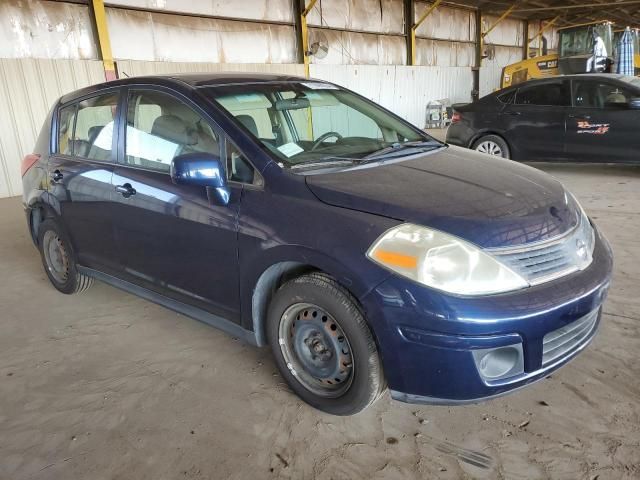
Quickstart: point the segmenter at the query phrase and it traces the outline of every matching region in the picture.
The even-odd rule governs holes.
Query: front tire
[[[315,408],[334,415],[350,415],[360,412],[378,399],[386,388],[379,356],[374,339],[360,310],[350,293],[329,276],[319,273],[311,273],[286,282],[276,293],[269,307],[267,323],[267,336],[280,373],[293,391],[306,402]]]
[[[67,294],[79,293],[88,289],[93,283],[93,278],[78,272],[74,254],[69,240],[63,229],[53,219],[48,219],[39,224],[38,235],[38,246],[45,271],[49,279],[55,288],[61,292]]]
[[[471,148],[479,152],[508,159],[510,159],[510,151],[509,147],[504,139],[496,135],[486,135],[478,139]]]

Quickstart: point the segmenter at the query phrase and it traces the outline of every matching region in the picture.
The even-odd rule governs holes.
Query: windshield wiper
[[[321,159],[298,163],[290,166],[291,169],[310,168],[321,166],[323,167],[348,164],[348,165],[360,163],[362,161],[359,159],[351,158],[329,157]]]
[[[442,144],[434,140],[427,140],[425,141],[415,141],[402,143],[396,142],[391,145],[381,149],[373,152],[363,157],[363,160],[371,160],[383,157],[393,153],[399,152],[405,149],[412,148],[418,148],[426,146],[438,146]]]

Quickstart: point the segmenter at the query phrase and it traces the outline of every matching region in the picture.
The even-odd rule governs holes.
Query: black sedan
[[[604,74],[562,76],[530,81],[492,93],[470,104],[454,106],[452,121],[447,133],[447,142],[490,154],[523,161],[559,161],[640,163],[640,78],[620,75]]]

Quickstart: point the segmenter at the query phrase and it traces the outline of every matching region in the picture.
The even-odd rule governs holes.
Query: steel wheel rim
[[[53,278],[61,284],[66,282],[69,277],[69,258],[67,250],[60,237],[53,230],[49,230],[44,234],[43,241],[43,250],[47,268]]]
[[[344,394],[349,388],[353,380],[354,370],[351,348],[347,337],[336,319],[319,306],[307,303],[299,303],[289,306],[281,318],[279,328],[279,345],[288,369],[301,385],[314,394],[327,398],[335,398]]]
[[[476,148],[477,151],[491,155],[500,156],[504,156],[501,147],[496,143],[492,141],[482,141]]]

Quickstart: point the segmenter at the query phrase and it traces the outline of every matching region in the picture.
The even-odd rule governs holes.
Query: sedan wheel
[[[499,145],[492,141],[482,141],[476,148],[477,151],[488,154],[503,157],[503,152]]]
[[[471,148],[479,152],[490,155],[510,159],[510,150],[505,140],[497,135],[485,135],[476,141]]]

